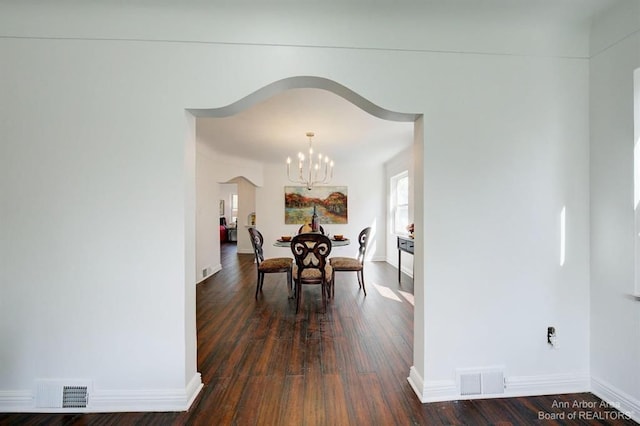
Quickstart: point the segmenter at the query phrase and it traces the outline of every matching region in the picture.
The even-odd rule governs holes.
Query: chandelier
[[[308,190],[312,189],[314,185],[328,183],[332,177],[334,162],[327,157],[319,153],[314,161],[312,139],[314,136],[314,132],[307,132],[306,135],[309,139],[309,143],[308,158],[302,152],[298,153],[298,163],[297,172],[294,171],[294,175],[292,178],[291,165],[291,158],[287,157],[287,173],[289,181],[304,185]]]

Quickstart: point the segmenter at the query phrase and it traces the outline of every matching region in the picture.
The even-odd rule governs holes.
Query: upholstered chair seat
[[[266,273],[273,272],[280,272],[287,269],[287,268],[291,268],[293,260],[292,258],[282,257],[280,258],[268,258],[261,262],[258,267],[258,271]]]
[[[334,257],[330,259],[331,264],[336,270],[347,271],[359,271],[362,267],[362,263],[358,259],[345,257]]]

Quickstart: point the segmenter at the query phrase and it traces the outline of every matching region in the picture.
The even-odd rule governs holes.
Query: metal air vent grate
[[[489,368],[469,369],[457,369],[457,381],[460,395],[468,395],[501,394],[505,392],[504,370],[503,367],[487,367]]]
[[[481,373],[472,373],[470,374],[464,374],[460,375],[460,395],[477,395],[481,394]]]
[[[87,407],[88,399],[88,391],[87,386],[63,386],[63,393],[62,408],[83,408]]]

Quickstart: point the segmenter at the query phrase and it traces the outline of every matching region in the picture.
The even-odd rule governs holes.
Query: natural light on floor
[[[410,293],[403,291],[399,290],[399,293],[413,306],[415,306],[414,299],[414,295]]]
[[[389,299],[397,301],[402,303],[402,301],[390,288],[373,283],[374,288],[377,290],[380,295]]]

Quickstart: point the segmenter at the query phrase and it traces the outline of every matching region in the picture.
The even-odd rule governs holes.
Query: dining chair
[[[278,273],[287,272],[288,295],[290,299],[293,295],[292,290],[292,271],[293,259],[289,257],[264,258],[263,245],[264,239],[261,233],[256,228],[252,227],[248,229],[254,251],[257,268],[257,280],[255,298],[257,299],[259,291],[262,291],[265,273]]]
[[[333,298],[335,291],[335,272],[346,271],[356,272],[359,286],[364,292],[365,297],[366,295],[366,291],[364,277],[364,262],[369,236],[371,231],[371,227],[367,227],[361,231],[358,238],[359,246],[358,253],[356,258],[346,257],[333,257],[329,259],[330,264],[332,268],[332,278],[330,286],[330,293]]]
[[[293,280],[295,284],[296,310],[296,314],[299,310],[302,297],[302,284],[316,284],[321,286],[323,308],[326,313],[328,291],[333,274],[327,258],[331,251],[332,247],[331,241],[327,236],[317,233],[303,233],[293,237],[291,243],[291,248],[295,261],[293,268]]]

